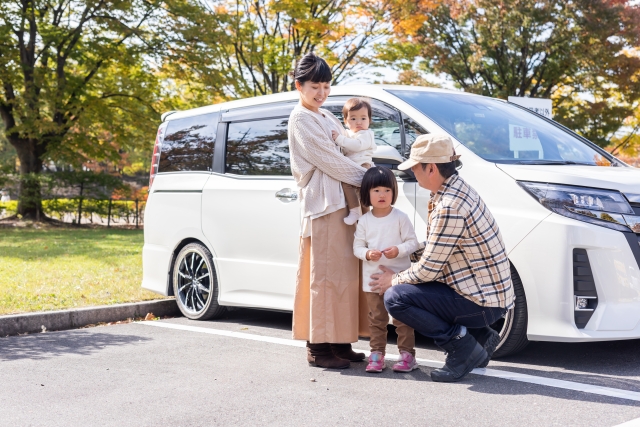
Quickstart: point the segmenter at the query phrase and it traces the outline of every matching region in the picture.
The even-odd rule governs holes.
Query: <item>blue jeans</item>
[[[401,284],[389,288],[384,295],[384,303],[387,310],[394,318],[413,328],[421,334],[434,339],[436,345],[442,346],[461,333],[461,325],[470,328],[480,328],[491,325],[506,314],[506,308],[484,307],[462,297],[446,284],[439,282],[429,282],[417,285],[407,284]]]

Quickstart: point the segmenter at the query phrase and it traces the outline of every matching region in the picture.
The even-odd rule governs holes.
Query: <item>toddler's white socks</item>
[[[361,208],[359,207],[355,207],[357,208],[352,209],[349,211],[349,215],[345,218],[344,217],[344,222],[348,225],[353,225],[357,222],[361,215]]]

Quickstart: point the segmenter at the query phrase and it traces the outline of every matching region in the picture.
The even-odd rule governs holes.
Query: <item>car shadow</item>
[[[640,390],[640,347],[640,340],[582,343],[531,342],[521,353],[491,361],[488,368],[568,381],[632,391]],[[249,327],[260,327],[286,331],[291,331],[292,313],[242,308],[234,308],[222,318],[208,323],[214,328],[216,323],[236,324]],[[416,333],[416,349],[441,352],[437,360],[445,360],[442,350],[429,338]],[[396,353],[397,337],[394,326],[388,325],[388,349],[390,353]],[[430,368],[420,367],[425,374],[421,374],[416,371],[407,375],[412,375],[414,380],[429,380]],[[397,378],[398,374],[391,373],[390,364],[387,370],[376,377],[387,377]],[[368,338],[361,338],[355,348],[368,348]],[[364,372],[365,363],[360,370]]]
[[[532,342],[521,352],[514,355],[493,360],[487,368],[505,371],[555,379],[636,392],[640,390],[640,340],[631,340],[627,341],[578,343]],[[422,349],[436,351],[442,351],[434,344],[433,340],[416,333],[416,349]],[[394,327],[390,325],[388,329],[388,345],[393,349],[397,343],[397,337]]]
[[[414,382],[432,382],[434,387],[440,387],[461,386],[470,391],[485,394],[515,396],[519,395],[548,397],[570,401],[576,401],[609,404],[630,407],[640,407],[640,402],[624,399],[534,384],[480,375],[470,374],[460,382],[451,384],[433,382],[430,375],[433,368],[422,366],[412,372],[404,373],[393,372],[391,368],[395,361],[387,361],[383,372],[374,374],[365,372],[366,362],[352,363],[350,368],[338,371],[341,376],[365,378],[372,381],[370,387],[385,387],[379,383],[386,380]],[[335,370],[323,369],[328,372],[336,372]],[[408,383],[406,387],[412,387]]]
[[[524,364],[557,368],[588,373],[595,373],[603,375],[626,376],[640,377],[640,372],[637,368],[640,364],[640,340],[626,340],[624,341],[615,341],[575,343],[531,342],[523,351],[512,356],[499,359],[499,362]]]
[[[234,307],[229,310],[220,318],[205,322],[211,325],[228,323],[239,324],[237,325],[260,327],[292,331],[292,313],[280,311],[269,311],[261,309],[239,308]]]
[[[112,346],[134,345],[151,340],[150,338],[134,335],[125,335],[90,331],[72,330],[70,331],[61,331],[0,338],[0,362],[24,359],[40,360],[69,355],[90,355]]]

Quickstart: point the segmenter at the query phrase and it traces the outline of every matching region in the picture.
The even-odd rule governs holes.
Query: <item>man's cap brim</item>
[[[400,170],[407,170],[418,164],[419,162],[415,160],[410,158],[397,166],[397,169]]]

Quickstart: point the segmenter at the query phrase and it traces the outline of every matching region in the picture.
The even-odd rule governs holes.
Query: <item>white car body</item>
[[[640,338],[640,244],[635,251],[627,236],[619,231],[562,216],[547,209],[519,186],[517,181],[534,181],[618,190],[624,194],[640,194],[640,171],[630,167],[611,167],[499,164],[484,160],[457,140],[456,150],[464,164],[459,173],[481,196],[497,220],[511,261],[519,273],[525,291],[528,314],[528,340],[572,342]],[[142,287],[163,295],[172,295],[170,269],[177,251],[187,241],[199,241],[212,253],[219,288],[218,303],[223,306],[239,306],[292,311],[298,255],[300,215],[299,203],[292,199],[277,199],[274,193],[287,188],[296,191],[296,184],[291,176],[241,175],[223,173],[224,159],[217,157],[224,134],[218,129],[212,171],[157,173],[150,191],[145,214]],[[588,253],[598,298],[597,307],[585,327],[577,328],[575,319],[573,248],[585,249]],[[442,128],[424,114],[388,91],[399,87],[371,85],[333,86],[331,96],[365,96],[392,106],[430,132],[445,132]],[[229,102],[170,114],[162,125],[186,117],[211,113],[230,114],[250,107],[269,108],[270,104],[297,101],[297,92],[290,92]],[[425,236],[427,203],[430,193],[415,182],[399,180],[400,195],[396,206],[412,217],[419,239]],[[400,87],[404,90],[448,93],[435,89]]]

